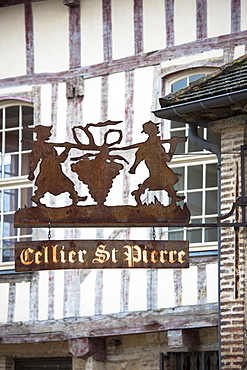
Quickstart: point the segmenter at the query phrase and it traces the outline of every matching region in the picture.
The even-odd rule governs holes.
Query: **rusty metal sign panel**
[[[16,242],[16,249],[15,268],[17,272],[26,271],[68,269],[123,268],[189,268],[189,254],[188,241],[138,241],[128,240],[73,240],[53,241],[49,240],[47,241],[42,241]]]
[[[149,121],[142,125],[146,140],[141,142],[123,146],[121,144],[123,137],[123,131],[119,127],[120,121],[107,121],[95,124],[90,123],[83,126],[74,126],[71,131],[72,142],[57,143],[49,140],[52,135],[52,126],[37,125],[36,127],[24,127],[36,133],[36,140],[31,141],[32,145],[32,150],[29,157],[29,180],[34,181],[35,190],[31,200],[35,206],[19,209],[15,214],[15,227],[46,227],[50,225],[54,227],[75,227],[87,226],[102,227],[109,226],[113,227],[148,226],[165,226],[175,223],[184,223],[189,222],[190,214],[185,202],[183,206],[176,204],[184,200],[184,196],[179,196],[173,186],[178,182],[178,177],[168,165],[172,158],[178,144],[186,141],[186,137],[175,137],[165,140],[160,138],[158,124]],[[122,205],[107,205],[107,198],[115,183],[115,179],[123,173],[127,184],[130,184],[135,177],[138,184],[137,170],[142,162],[148,174],[125,198],[130,200],[130,204],[126,202]],[[63,207],[52,207],[47,205],[43,199],[46,193],[56,197],[64,193],[69,194],[70,204]],[[153,203],[147,203],[146,199],[149,193],[163,191],[170,200],[166,206],[155,194]],[[98,144],[97,141],[101,135],[102,140]]]

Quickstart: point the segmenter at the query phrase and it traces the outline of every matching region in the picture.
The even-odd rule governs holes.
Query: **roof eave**
[[[197,100],[173,105],[156,110],[152,111],[156,117],[164,119],[187,122],[188,123],[195,122],[195,118],[193,116],[193,112],[203,112],[204,110],[238,103],[241,101],[247,100],[247,89],[243,89],[241,90],[227,93],[220,95]],[[204,118],[205,123],[213,120]],[[218,117],[218,119],[225,118],[223,117]]]

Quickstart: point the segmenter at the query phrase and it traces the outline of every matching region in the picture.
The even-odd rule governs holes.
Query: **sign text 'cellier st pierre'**
[[[158,125],[150,121],[143,124],[143,131],[148,137],[146,141],[126,146],[120,146],[123,136],[122,131],[119,127],[121,121],[107,121],[95,124],[90,123],[85,126],[76,126],[72,128],[73,142],[58,143],[50,141],[52,126],[39,125],[25,128],[33,131],[36,135],[36,140],[32,140],[32,150],[29,157],[29,180],[35,180],[35,190],[31,199],[36,206],[26,207],[18,210],[15,214],[15,227],[100,227],[171,226],[175,223],[188,223],[190,218],[190,213],[186,203],[182,207],[176,204],[185,198],[177,194],[173,187],[178,181],[178,177],[167,165],[171,160],[177,145],[187,138],[173,137],[167,140],[160,139]],[[174,267],[188,267],[188,242],[176,241],[145,241],[95,240],[53,241],[16,242],[16,271],[65,268],[122,268],[145,267],[149,268]],[[141,162],[145,164],[149,174],[131,194],[133,201],[129,204],[111,206],[106,204],[107,197],[114,184],[113,180],[123,171],[129,174],[129,184],[136,174],[136,170]],[[72,204],[62,207],[55,207],[47,206],[42,199],[47,193],[56,196],[68,192]],[[162,201],[155,196],[154,201],[148,204],[145,195],[156,191],[165,191],[171,200],[168,205],[164,205]],[[92,130],[104,130],[103,142],[97,145]],[[77,185],[84,184],[79,190],[71,179],[71,174],[65,173],[64,169],[70,170],[78,176]],[[79,195],[80,189],[85,189],[86,184],[88,189],[88,194]],[[83,135],[87,137],[87,144],[83,143],[82,139]],[[61,166],[65,161],[70,162],[70,166]],[[165,149],[164,144],[169,145],[169,151]],[[68,155],[73,148],[73,157]],[[133,163],[129,163],[132,154]],[[132,205],[134,200],[137,205]]]

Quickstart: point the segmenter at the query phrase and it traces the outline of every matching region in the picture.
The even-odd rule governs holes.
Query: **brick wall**
[[[221,349],[222,369],[246,369],[245,360],[245,332],[246,328],[245,311],[246,307],[245,288],[246,229],[242,227],[227,227],[221,229],[221,257],[220,280],[220,290],[221,330]],[[221,203],[221,211],[223,215],[231,210],[232,205],[241,194],[241,183],[240,176],[241,172],[240,163],[240,149],[241,145],[246,143],[246,125],[239,126],[238,118],[232,119],[221,121],[222,155],[222,163],[221,182],[222,186]],[[241,220],[241,209],[237,209],[231,217],[225,221],[237,222]]]

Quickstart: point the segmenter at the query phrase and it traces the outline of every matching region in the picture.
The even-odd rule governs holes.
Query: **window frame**
[[[209,219],[214,219],[218,216],[217,212],[212,214],[206,214],[206,196],[208,191],[214,191],[218,189],[217,186],[211,187],[206,187],[206,164],[215,164],[216,172],[217,174],[217,159],[215,155],[203,149],[196,151],[189,151],[189,138],[185,144],[185,152],[180,154],[175,154],[169,166],[174,172],[176,168],[185,167],[185,175],[189,167],[199,165],[203,165],[203,183],[201,188],[189,189],[187,185],[184,190],[178,190],[178,195],[185,195],[185,202],[187,202],[187,195],[198,191],[202,192],[202,214],[197,216],[193,215],[191,217],[191,223],[205,223],[208,218],[208,222],[214,222]],[[216,68],[209,67],[201,68],[185,69],[175,74],[164,76],[163,80],[165,87],[166,94],[171,93],[172,85],[183,79],[193,77],[197,75],[207,74],[213,72]],[[193,242],[190,241],[190,251],[200,252],[203,251],[214,251],[218,249],[217,232],[215,233],[216,237],[215,241],[206,241],[206,235],[208,228],[197,228],[201,230],[201,241]],[[181,122],[181,126],[175,127],[171,128],[171,120],[165,119],[164,118],[162,126],[162,138],[168,138],[172,136],[176,136],[176,131],[178,132],[184,130],[184,135],[180,136],[188,136],[188,131],[189,127],[187,123]],[[164,239],[169,239],[169,233],[173,239],[172,235],[176,230],[180,232],[182,240],[188,240],[188,233],[194,232],[192,228],[184,228],[176,228],[163,229],[162,233]],[[202,128],[203,134],[203,138],[207,140],[207,132],[206,128]],[[185,179],[185,183],[187,183],[189,179]],[[177,204],[183,206],[180,202]],[[197,220],[201,218],[201,222]]]
[[[23,207],[21,194],[24,189],[29,189],[32,193],[33,187],[33,183],[28,180],[28,174],[23,174],[21,173],[23,162],[22,164],[22,159],[26,155],[25,161],[28,160],[28,154],[31,150],[23,150],[21,141],[19,139],[18,146],[18,150],[12,152],[8,155],[18,155],[18,170],[16,175],[8,177],[4,177],[5,173],[4,166],[3,164],[0,176],[0,253],[0,271],[13,269],[14,265],[14,259],[11,261],[3,261],[3,251],[4,253],[3,243],[9,240],[16,241],[28,239],[28,240],[32,238],[32,230],[30,233],[24,234],[25,230],[13,228],[13,224],[10,221],[8,227],[13,229],[13,235],[4,235],[4,217],[13,217],[16,210]],[[6,128],[3,124],[5,117],[5,113],[2,113],[2,121],[1,133],[5,132],[18,131],[19,134],[19,138],[22,137],[21,132],[23,130],[22,119],[22,107],[28,107],[32,108],[33,112],[32,125],[34,125],[34,105],[30,102],[21,100],[17,99],[12,99],[0,100],[0,110],[6,111],[5,109],[18,106],[19,108],[18,126],[11,127],[6,129]],[[17,201],[15,209],[8,210],[4,209],[4,193],[6,196],[6,191],[17,190]],[[1,164],[4,160],[5,153],[1,153]],[[2,145],[6,145],[4,141]]]

